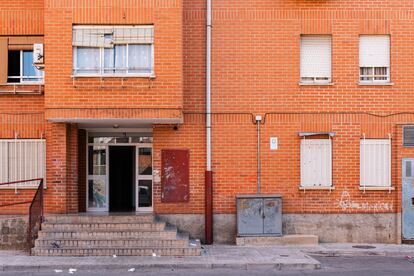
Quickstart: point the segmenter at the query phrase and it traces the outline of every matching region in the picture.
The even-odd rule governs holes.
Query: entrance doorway
[[[114,212],[128,212],[135,211],[135,197],[134,186],[135,178],[134,180],[135,168],[135,146],[109,146],[109,211]]]
[[[152,164],[153,160],[152,151],[152,136],[139,133],[107,133],[93,133],[88,133],[87,172],[88,170],[87,187],[87,211],[119,212],[142,211],[153,211],[153,173]]]
[[[402,164],[402,175],[403,173],[402,180],[402,239],[408,241],[414,241],[414,159],[408,158],[404,158]]]

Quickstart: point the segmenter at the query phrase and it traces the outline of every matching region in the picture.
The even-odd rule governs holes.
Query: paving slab
[[[321,264],[306,253],[302,252],[300,248],[282,247],[243,247],[224,245],[214,245],[212,246],[206,246],[202,256],[188,257],[136,257],[132,256],[102,257],[49,257],[29,256],[27,253],[19,251],[0,251],[0,271],[54,271],[55,269],[62,270],[73,268],[80,270],[92,270],[127,269],[133,268],[140,269],[221,269],[226,268],[248,270],[266,269],[267,270],[298,270],[319,269]]]
[[[302,252],[308,254],[314,255],[331,256],[380,256],[397,257],[401,257],[414,258],[414,245],[404,244],[375,244],[353,243],[322,243],[317,246],[309,248],[302,248]]]

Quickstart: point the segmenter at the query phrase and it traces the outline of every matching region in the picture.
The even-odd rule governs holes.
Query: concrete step
[[[99,248],[108,247],[110,248],[115,247],[129,247],[140,248],[144,247],[161,248],[175,248],[188,247],[189,243],[188,239],[139,239],[135,238],[131,239],[117,239],[115,240],[101,239],[50,239],[42,238],[35,241],[35,245],[37,248],[41,247],[44,249],[55,249],[57,244],[61,248],[70,248],[101,247]]]
[[[103,230],[113,230],[117,231],[122,230],[149,231],[163,231],[165,227],[165,222],[149,223],[105,223],[61,223],[56,223],[46,222],[42,224],[42,230],[51,231],[80,231],[92,229],[96,231]]]
[[[133,238],[150,239],[175,239],[177,236],[177,232],[176,228],[172,227],[167,227],[162,231],[145,231],[125,230],[121,231],[113,230],[101,230],[97,231],[93,229],[85,229],[81,231],[66,231],[44,230],[42,229],[39,233],[39,238],[60,239],[83,239],[96,238],[112,240],[113,239]]]
[[[115,223],[113,222],[120,223],[151,223],[155,221],[153,214],[146,214],[124,215],[81,215],[75,214],[77,215],[45,215],[45,223]]]
[[[314,235],[302,235],[299,234],[295,235],[285,235],[278,237],[267,236],[269,237],[258,236],[238,237],[236,239],[236,244],[240,246],[264,246],[287,245],[311,246],[318,246],[318,236]]]
[[[72,248],[50,249],[46,249],[36,247],[32,249],[32,254],[36,256],[110,256],[114,255],[121,256],[153,256],[154,252],[158,256],[201,256],[201,247],[183,248],[159,248],[155,249],[151,248],[135,248],[133,247],[129,248],[121,247],[117,248],[115,247],[110,249],[106,248]]]

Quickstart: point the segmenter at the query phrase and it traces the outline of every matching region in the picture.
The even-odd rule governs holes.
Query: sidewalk
[[[132,257],[128,256],[106,257],[44,257],[28,256],[25,252],[7,251],[0,251],[0,271],[45,271],[52,272],[56,270],[65,270],[72,268],[79,270],[99,270],[116,269],[128,271],[130,269],[172,269],[176,270],[185,269],[218,269],[229,268],[249,270],[250,269],[282,270],[307,269],[316,269],[320,268],[320,263],[306,254],[302,252],[300,248],[282,247],[240,247],[228,245],[214,245],[205,247],[205,251],[201,257]]]
[[[43,271],[52,272],[56,270],[66,270],[70,268],[87,271],[111,270],[148,269],[171,269],[175,270],[188,269],[221,269],[225,268],[249,270],[257,269],[276,270],[297,270],[320,269],[320,263],[310,256],[316,255],[325,256],[386,256],[414,258],[414,245],[372,244],[321,244],[317,246],[308,246],[304,247],[294,246],[255,247],[245,246],[221,245],[205,246],[204,254],[200,257],[125,257],[121,256],[113,257],[42,257],[28,256],[26,252],[16,251],[0,251],[0,271]],[[374,248],[364,248],[365,245]],[[362,246],[363,248],[358,248],[354,246]]]

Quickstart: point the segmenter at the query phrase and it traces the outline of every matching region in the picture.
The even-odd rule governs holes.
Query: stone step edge
[[[93,225],[103,225],[101,224],[117,225],[123,224],[130,225],[146,225],[144,226],[151,225],[166,225],[166,223],[165,222],[161,222],[157,221],[155,222],[78,222],[74,223],[68,222],[43,222],[42,225],[53,226],[57,225],[58,226],[66,226]]]
[[[86,246],[76,247],[64,246],[57,248],[51,248],[48,246],[36,246],[32,249],[45,250],[98,250],[171,250],[178,249],[176,250],[187,249],[201,249],[201,245],[200,247],[194,246],[180,246],[161,248],[155,248],[151,246],[113,246],[109,248],[104,246],[90,246],[92,247]]]
[[[93,232],[100,233],[114,233],[125,232],[132,233],[153,232],[157,232],[161,233],[166,232],[177,232],[177,231],[176,227],[172,228],[165,227],[165,228],[161,230],[153,229],[141,229],[137,230],[131,229],[93,229],[95,228],[87,229],[83,229],[80,231],[76,231],[75,229],[71,230],[65,229],[60,230],[58,229],[42,229],[41,232],[46,233],[95,233]]]

